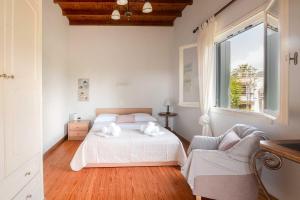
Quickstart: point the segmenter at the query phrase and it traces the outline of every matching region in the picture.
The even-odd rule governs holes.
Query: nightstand
[[[159,116],[165,117],[165,119],[166,123],[165,121],[166,127],[165,128],[171,131],[172,131],[170,127],[169,126],[169,119],[170,117],[174,117],[177,116],[177,113],[166,112],[162,112],[158,114],[160,115]]]
[[[81,120],[79,121],[70,121],[68,124],[68,139],[71,140],[83,140],[85,138],[89,131],[90,127],[90,121],[88,120]]]

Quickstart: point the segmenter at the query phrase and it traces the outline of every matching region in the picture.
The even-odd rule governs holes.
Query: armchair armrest
[[[186,178],[188,182],[193,190],[194,185],[194,181],[196,177],[200,176],[217,175],[244,175],[252,173],[248,162],[241,162],[230,157],[228,155],[225,151],[214,150],[210,150],[194,149],[190,154],[186,163],[182,169],[182,173]]]
[[[188,155],[192,150],[196,149],[211,150],[215,150],[217,149],[219,144],[222,139],[222,136],[217,137],[199,136],[194,136],[194,137],[191,143],[190,144],[188,151]]]

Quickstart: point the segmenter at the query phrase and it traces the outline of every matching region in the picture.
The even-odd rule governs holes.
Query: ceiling
[[[69,21],[70,25],[116,25],[123,26],[121,25],[140,26],[173,26],[174,21],[177,17],[181,17],[183,9],[188,5],[192,5],[193,0],[150,0],[153,8],[153,12],[148,14],[143,13],[142,10],[145,0],[129,0],[129,10],[134,14],[128,19],[124,14],[126,10],[126,6],[118,6],[115,0],[53,0],[61,7],[63,15],[67,17]],[[112,11],[117,8],[121,14],[121,19],[117,21],[111,19]]]

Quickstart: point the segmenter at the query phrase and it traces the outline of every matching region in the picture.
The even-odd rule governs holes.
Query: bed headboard
[[[151,115],[152,115],[152,108],[97,108],[96,111],[96,116],[100,115],[101,114],[108,114],[106,113],[118,114],[123,115],[135,113],[147,113]]]

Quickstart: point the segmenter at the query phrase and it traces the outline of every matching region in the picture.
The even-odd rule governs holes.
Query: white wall
[[[70,112],[76,112],[82,115],[83,118],[91,119],[94,117],[96,108],[110,107],[149,107],[154,109],[154,115],[165,109],[162,105],[165,99],[170,97],[173,89],[171,84],[172,58],[171,50],[173,42],[173,27],[110,27],[84,26],[82,27],[70,27],[69,42],[69,75],[70,83],[69,88],[71,95],[69,100]],[[90,78],[90,100],[87,102],[81,102],[77,101],[77,82],[78,78]]]
[[[300,69],[298,64],[298,67],[292,66],[289,69],[289,125],[285,126],[279,125],[264,117],[259,117],[252,115],[239,114],[230,112],[220,112],[216,111],[211,113],[213,130],[216,135],[222,134],[226,130],[237,123],[244,123],[253,125],[266,132],[271,139],[300,139],[300,108],[299,87],[300,81],[299,79]],[[268,189],[272,194],[280,199],[289,200],[298,200],[300,195],[299,185],[300,175],[300,166],[288,161],[284,161],[283,167],[280,171],[271,172],[265,169],[263,176]],[[191,32],[193,25],[199,20],[194,18],[197,13],[202,13],[200,9],[210,10],[204,6],[205,0],[200,0],[197,5],[196,1],[192,7],[185,10],[184,17],[176,21],[175,26],[175,39],[177,42],[177,46],[184,44],[189,44],[195,40]],[[177,108],[180,117],[175,122],[175,130],[187,139],[191,139],[196,134],[202,132],[196,120],[200,115],[199,109],[181,108]],[[217,19],[219,23],[217,28],[220,30],[248,13],[264,2],[260,0],[251,1],[245,0],[239,0],[223,12]],[[291,36],[291,42],[293,50],[299,50],[300,42],[299,38],[300,32],[298,24],[300,4],[298,0],[290,0],[291,4],[290,8],[291,18],[290,28]],[[174,76],[177,76],[179,70],[175,69]],[[219,3],[224,4],[229,1],[222,1]],[[214,14],[212,10],[207,16]],[[174,97],[178,97],[177,92]]]
[[[67,59],[68,51],[67,47],[68,35],[68,23],[66,18],[62,16],[61,11],[58,5],[53,3],[53,0],[43,0],[43,145],[44,153],[66,134],[65,129],[65,124],[68,120],[68,100],[66,92],[68,91],[67,86]]]
[[[154,115],[166,109],[163,105],[163,102],[170,97],[173,90],[172,83],[172,55],[171,51],[173,42],[174,31],[173,27],[133,27],[69,26],[66,18],[61,14],[61,10],[57,4],[54,4],[52,0],[45,0],[43,7],[43,75],[44,143],[44,151],[46,151],[62,138],[66,133],[66,124],[69,118],[69,113],[78,113],[85,119],[93,119],[95,115],[95,108],[114,107],[148,107],[153,108]],[[78,78],[90,78],[90,100],[87,102],[79,102],[77,95]],[[165,122],[162,118],[161,123]]]

